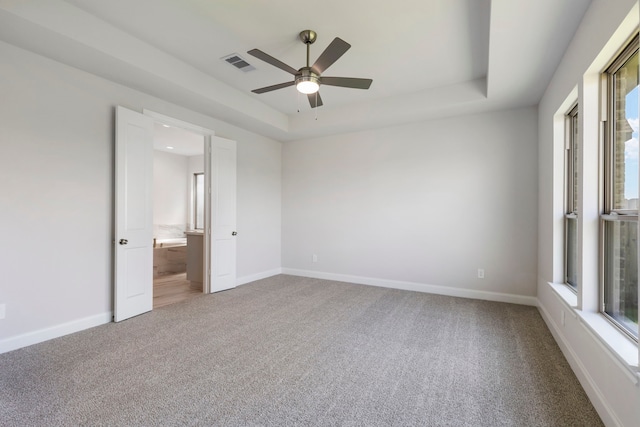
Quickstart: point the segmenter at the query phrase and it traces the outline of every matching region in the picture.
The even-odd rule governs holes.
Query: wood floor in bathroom
[[[175,274],[166,274],[154,279],[153,284],[153,309],[183,301],[196,297],[204,295],[200,290],[194,289],[190,286],[190,282],[186,278],[186,273],[179,273]]]

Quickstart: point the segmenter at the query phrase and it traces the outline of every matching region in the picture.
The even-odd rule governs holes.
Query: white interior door
[[[211,164],[209,177],[210,191],[211,246],[209,263],[210,269],[210,292],[216,292],[236,287],[236,142],[222,138],[210,136],[211,149],[210,158]]]
[[[153,232],[152,223],[153,147],[153,119],[121,107],[117,107],[116,116],[115,214],[115,234],[114,239],[115,251],[115,287],[114,320],[117,322],[152,310],[153,300]]]

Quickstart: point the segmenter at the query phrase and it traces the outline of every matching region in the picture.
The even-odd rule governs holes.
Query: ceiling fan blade
[[[252,90],[253,93],[260,94],[272,91],[291,86],[292,86],[296,83],[293,81],[289,81],[291,82],[287,82],[274,85]]]
[[[317,93],[309,94],[307,96],[312,109],[323,105],[322,99],[321,98],[319,92],[315,92]]]
[[[339,77],[321,77],[320,80],[322,85],[336,86],[343,87],[361,89],[368,89],[372,83],[372,79],[355,78]]]
[[[344,54],[351,46],[350,44],[341,39],[336,37],[329,45],[320,56],[316,61],[311,68],[316,74],[320,74],[328,68]]]
[[[296,75],[299,71],[264,52],[258,49],[253,49],[247,52],[247,53],[270,64],[287,72],[291,74]]]

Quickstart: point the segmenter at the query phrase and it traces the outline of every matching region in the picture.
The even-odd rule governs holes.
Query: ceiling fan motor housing
[[[306,82],[310,83],[309,86],[312,87],[315,85],[315,90],[312,92],[307,92],[310,93],[316,92],[320,85],[320,76],[312,71],[310,67],[304,67],[299,70],[299,73],[295,77],[295,82],[296,86],[300,89],[300,84]]]

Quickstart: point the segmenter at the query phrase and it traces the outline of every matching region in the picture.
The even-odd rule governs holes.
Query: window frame
[[[640,54],[639,45],[639,36],[637,32],[624,46],[602,73],[601,107],[603,110],[601,115],[603,128],[601,137],[603,146],[602,191],[602,206],[599,224],[599,280],[598,305],[600,314],[618,329],[635,342],[639,342],[640,330],[635,334],[625,325],[606,311],[606,266],[607,240],[606,227],[608,222],[631,221],[638,223],[638,209],[620,209],[615,207],[615,170],[616,120],[615,73],[621,69],[631,58],[635,54]]]
[[[578,214],[578,208],[577,203],[578,189],[575,185],[579,183],[579,177],[576,176],[579,160],[578,156],[580,151],[578,146],[576,151],[576,144],[580,144],[578,127],[579,113],[579,107],[576,101],[565,115],[565,207],[564,224],[565,228],[564,239],[564,283],[572,292],[577,293],[578,286],[577,279],[575,284],[569,280],[569,262],[570,252],[569,225],[570,221],[575,221],[576,236],[580,233],[577,226]],[[576,241],[574,251],[578,251],[578,246]],[[576,263],[574,263],[574,268],[577,268]]]
[[[206,197],[206,186],[204,180],[205,172],[197,172],[193,174],[193,230],[204,230],[204,208]],[[201,175],[202,179],[202,201],[198,196],[198,179]],[[199,224],[198,219],[198,207],[201,202],[203,211],[202,220],[203,224]]]

